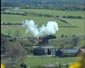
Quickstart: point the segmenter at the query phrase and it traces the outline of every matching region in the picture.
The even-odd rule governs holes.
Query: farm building
[[[61,50],[62,49],[57,49],[55,53],[55,56],[62,57],[63,53]]]
[[[33,46],[33,54],[36,55],[55,55],[56,49],[54,46]]]
[[[80,52],[81,54],[81,50],[78,48],[74,48],[72,49],[61,49],[62,53],[62,56],[77,56]]]
[[[33,46],[33,54],[36,55],[49,55],[61,57],[71,57],[76,56],[80,53],[83,52],[78,48],[66,49],[62,49],[58,48],[60,49],[53,47],[55,46]]]

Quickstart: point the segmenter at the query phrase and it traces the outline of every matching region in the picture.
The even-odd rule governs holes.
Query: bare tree
[[[7,55],[10,59],[10,65],[9,63],[10,67],[15,68],[19,68],[20,64],[24,61],[25,57],[26,56],[25,51],[21,45],[16,43],[14,44],[12,44],[8,46],[6,50],[7,50]]]

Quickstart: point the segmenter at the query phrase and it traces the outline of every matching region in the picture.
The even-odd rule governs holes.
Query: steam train
[[[37,44],[43,44],[48,43],[48,40],[51,39],[56,39],[56,36],[54,35],[47,35],[43,37],[44,36],[39,37],[38,39],[33,37],[13,37],[6,35],[1,34],[2,39],[3,37],[9,40],[9,41],[22,40],[35,40],[39,43]]]
[[[47,35],[44,37],[39,37],[38,42],[38,44],[41,44],[48,43],[48,40],[51,39],[55,39],[57,37],[54,35]]]

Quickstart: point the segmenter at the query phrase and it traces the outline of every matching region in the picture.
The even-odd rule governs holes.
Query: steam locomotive
[[[54,35],[47,35],[44,37],[39,37],[38,42],[38,44],[41,44],[48,43],[48,40],[51,39],[55,39],[57,37]]]

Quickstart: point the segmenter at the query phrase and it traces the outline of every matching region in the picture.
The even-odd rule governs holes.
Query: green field
[[[56,57],[57,58],[53,57],[49,57],[45,56],[42,58],[42,56],[35,56],[33,57],[34,56],[26,58],[26,60],[24,62],[29,66],[38,66],[48,64],[52,64],[58,62],[59,64],[63,64],[73,62],[76,60],[76,57],[70,57],[66,58],[68,57],[64,58],[60,58]]]
[[[81,16],[85,18],[85,14],[84,16],[85,12],[83,11],[68,11],[58,10],[54,10],[42,9],[20,9],[19,11],[31,12],[44,14],[46,14],[50,15],[48,14],[53,15],[59,15],[60,17],[65,16],[71,15],[76,16]]]
[[[39,25],[39,26],[43,24],[45,24],[49,21],[56,21],[57,22],[59,26],[77,26],[72,28],[73,27],[59,27],[59,31],[55,34],[58,36],[61,36],[62,34],[66,35],[70,35],[69,36],[74,34],[79,35],[84,35],[85,20],[83,19],[66,19],[66,21],[67,21],[72,25],[70,25],[58,20],[58,19],[50,17],[39,16],[29,15],[26,16],[18,15],[3,14],[1,14],[1,22],[11,22],[16,23],[17,22],[21,22],[25,20],[31,20],[31,19],[35,21],[35,23]],[[85,12],[83,11],[69,11],[55,10],[40,9],[19,9],[19,11],[23,11],[32,12],[44,14],[55,15],[63,16],[63,15],[67,16],[65,15],[70,15],[79,16],[79,15],[83,17],[85,17],[84,14]],[[21,27],[23,26],[16,26],[18,27],[13,26],[15,27],[9,26],[1,26],[2,30],[1,28],[1,33],[8,34],[9,30],[11,34],[11,36],[14,36],[15,31],[18,30],[21,36],[27,36],[31,33],[27,34],[25,34],[25,28]]]
[[[56,34],[57,37],[59,37],[63,34],[65,35],[72,36],[73,34],[78,35],[84,35],[85,21],[84,19],[67,19],[65,20],[68,21],[71,25],[65,23],[61,21],[56,19],[56,18],[49,17],[39,16],[29,15],[25,16],[19,15],[2,14],[1,15],[1,22],[6,22],[4,23],[10,22],[14,23],[21,22],[28,19],[28,20],[32,20],[31,19],[35,21],[35,23],[39,25],[39,26],[43,24],[45,24],[49,21],[55,21],[57,22],[59,26],[77,26],[75,27],[59,27],[59,30]],[[57,58],[53,57],[43,57],[43,59],[41,55],[41,57],[37,57],[33,56],[31,57],[27,57],[24,62],[29,66],[34,66],[48,64],[57,62],[61,64],[66,63],[72,62],[75,61],[75,57],[61,58],[55,57]],[[66,16],[70,15],[77,16],[83,16],[81,17],[85,18],[84,13],[85,15],[85,12],[83,11],[68,11],[54,10],[40,9],[20,9],[19,11],[33,12],[38,13],[44,14],[55,15],[59,15],[61,17],[65,15]],[[25,30],[26,30],[24,27],[20,26],[1,26],[1,33],[6,34],[10,34],[11,36],[15,36],[16,31],[18,31],[19,36],[31,36],[31,33],[25,34]],[[80,42],[79,46],[83,46],[85,41],[84,40]],[[81,44],[83,45],[80,45]]]
[[[78,57],[66,57],[62,58],[56,57],[50,56],[52,57],[46,56],[27,56],[24,60],[24,62],[27,66],[32,67],[40,66],[52,64],[56,64],[57,63],[61,65],[66,64],[68,64],[74,62],[78,60]],[[6,58],[2,60],[3,64],[5,62],[8,62],[10,63],[10,61],[9,58]],[[62,68],[63,68],[63,67],[62,66]],[[8,61],[8,60],[9,60],[9,61]]]

